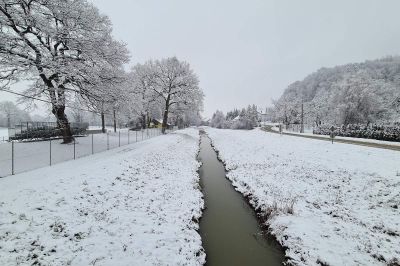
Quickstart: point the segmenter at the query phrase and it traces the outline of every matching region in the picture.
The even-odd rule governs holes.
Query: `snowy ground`
[[[50,141],[39,141],[37,142],[14,142],[14,169],[15,173],[19,173],[50,165]],[[144,140],[161,134],[159,129],[151,129],[144,131],[129,131],[124,129],[119,133],[109,132],[107,138],[107,134],[93,134],[93,153],[101,152],[121,146],[131,143]],[[67,145],[61,144],[62,140],[53,140],[51,146],[52,151],[51,156],[52,164],[74,159],[74,144]],[[9,176],[12,171],[12,148],[11,143],[6,142],[0,143],[0,177]],[[75,157],[78,158],[92,154],[92,135],[76,138],[75,153]]]
[[[221,158],[226,164],[229,178],[241,193],[250,196],[252,204],[262,212],[269,215],[268,223],[272,232],[282,244],[288,248],[286,254],[295,265],[383,265],[395,262],[400,263],[400,152],[345,144],[332,144],[325,141],[297,138],[259,131],[221,130],[208,128],[206,129]]]
[[[199,137],[197,130],[187,129],[84,158],[0,179],[0,265],[28,265],[40,263],[42,265],[199,265],[205,262],[205,256],[201,246],[201,239],[197,231],[198,227],[197,220],[201,215],[203,200],[198,183],[199,179],[197,171],[199,164],[196,160]]]

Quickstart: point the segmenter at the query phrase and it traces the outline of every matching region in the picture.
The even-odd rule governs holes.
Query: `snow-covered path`
[[[170,134],[77,160],[71,161],[21,174],[0,179],[0,265],[30,265],[37,262],[44,265],[201,265],[205,259],[199,234],[197,220],[201,215],[203,204],[202,194],[199,189],[197,171],[199,164],[196,160],[199,138],[198,131],[193,128]]]
[[[323,141],[292,137],[258,131],[222,130],[206,128],[221,159],[226,163],[229,178],[240,192],[250,197],[253,205],[267,215],[271,231],[282,245],[288,248],[286,253],[295,265],[382,265],[400,262],[400,152],[343,144],[333,144]]]

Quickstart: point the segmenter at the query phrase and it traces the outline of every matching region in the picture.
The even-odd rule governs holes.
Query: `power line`
[[[6,92],[9,93],[34,100],[35,100],[47,103],[52,104],[50,101],[38,98],[31,96],[26,95],[19,93],[8,90],[2,89],[0,87],[0,91]],[[64,106],[72,109],[79,110],[87,112],[93,112],[91,113],[101,114],[101,112],[97,112],[92,110],[87,109],[87,110],[82,108],[69,106],[70,105],[66,105]],[[112,115],[111,113],[103,112],[105,114]]]

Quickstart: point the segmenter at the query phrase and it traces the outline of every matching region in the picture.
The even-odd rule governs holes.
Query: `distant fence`
[[[284,124],[283,127],[284,130],[291,132],[295,132],[300,133],[301,131],[301,124]],[[314,128],[313,125],[308,124],[304,124],[304,132],[307,133],[312,133]]]
[[[21,122],[12,128],[8,129],[9,140],[15,140],[38,139],[47,139],[62,136],[63,134],[62,130],[61,130],[56,122]],[[89,124],[87,123],[69,123],[71,129],[72,135],[81,135],[85,134],[85,133],[88,128]]]
[[[67,144],[61,144],[61,139],[30,142],[13,141],[7,142],[0,142],[0,177],[4,177],[50,165],[94,154],[137,142],[161,135],[161,129],[157,128],[150,128],[142,130],[134,131],[126,129],[119,130],[118,132],[109,132],[102,134],[91,134],[81,137],[76,137],[74,142]],[[167,130],[167,133],[174,131],[174,130]]]

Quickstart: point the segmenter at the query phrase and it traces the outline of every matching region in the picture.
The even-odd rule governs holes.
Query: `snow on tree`
[[[132,110],[139,118],[142,128],[146,128],[151,121],[152,118],[157,119],[161,118],[161,111],[160,111],[162,103],[161,99],[157,93],[153,89],[156,85],[155,81],[154,70],[151,62],[149,61],[144,64],[138,64],[133,67],[129,75],[130,77],[130,84],[129,93],[130,105],[133,109]]]
[[[226,116],[226,120],[233,120],[234,118],[238,117],[240,112],[239,110],[235,108],[233,111],[228,111]]]
[[[214,113],[210,122],[211,127],[219,128],[242,129],[252,129],[258,125],[258,113],[257,106],[253,104],[254,105],[248,105],[248,107],[243,109],[239,110],[235,108],[233,111],[229,111],[226,116],[222,112],[218,110]]]
[[[210,124],[211,127],[220,128],[224,128],[225,120],[225,116],[223,112],[218,110],[213,114],[213,115],[211,119]]]
[[[340,124],[389,122],[400,121],[400,116],[392,100],[400,96],[400,57],[388,57],[382,59],[360,63],[334,67],[335,68],[323,68],[305,78],[304,80],[295,82],[288,87],[278,101],[274,102],[275,108],[275,121],[281,121],[286,124],[295,123],[299,123],[302,104],[304,108],[304,114],[307,120],[312,121],[317,125],[326,124]]]
[[[200,123],[200,113],[203,108],[203,93],[198,85],[199,81],[188,63],[179,61],[176,57],[152,61],[151,59],[143,64],[138,64],[133,67],[129,75],[130,77],[129,97],[131,105],[139,116],[143,127],[150,123],[151,119],[158,119],[162,117],[162,128],[164,133],[168,122],[172,122],[181,126],[186,126]]]
[[[199,87],[199,82],[197,77],[187,62],[180,61],[175,57],[152,61],[151,60],[146,63],[150,70],[149,76],[151,81],[149,84],[153,91],[163,103],[163,111],[162,130],[164,134],[167,127],[170,112],[174,107],[176,110],[195,109],[199,109],[202,105],[204,95],[202,91]]]
[[[72,142],[72,136],[65,110],[68,99],[72,93],[77,93],[84,97],[89,98],[96,95],[96,85],[113,82],[115,69],[121,68],[121,65],[128,62],[128,52],[124,44],[114,40],[111,35],[112,28],[109,20],[106,16],[99,14],[99,10],[86,0],[20,0],[16,1],[0,0],[0,72],[0,86],[5,87],[22,79],[27,79],[35,82],[30,90],[26,92],[37,97],[46,97],[51,101],[52,111],[57,120],[59,127],[63,129],[64,143]]]

